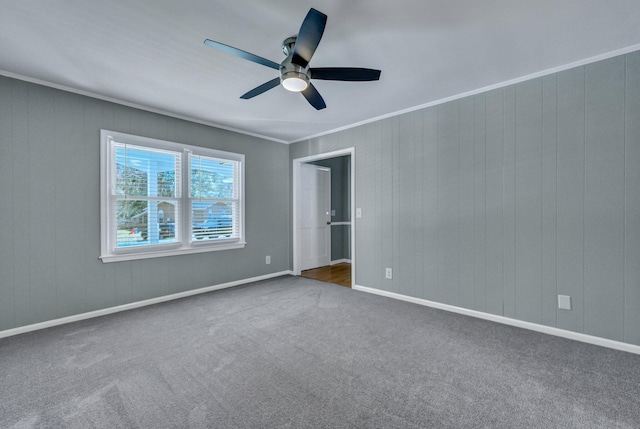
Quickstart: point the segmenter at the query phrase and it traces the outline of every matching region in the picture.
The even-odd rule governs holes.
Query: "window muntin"
[[[243,169],[244,155],[101,130],[101,164],[102,200],[101,218],[102,251],[101,259],[105,262],[244,247],[244,174]]]

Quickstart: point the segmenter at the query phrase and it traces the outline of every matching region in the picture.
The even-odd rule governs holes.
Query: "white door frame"
[[[349,206],[351,225],[350,231],[351,283],[352,287],[356,285],[355,278],[355,266],[356,262],[355,243],[355,159],[355,147],[299,158],[293,160],[293,244],[293,275],[301,275],[300,262],[300,248],[297,228],[298,220],[297,198],[299,182],[299,169],[301,164],[342,156],[350,156],[350,183],[349,187],[350,197],[350,208]]]

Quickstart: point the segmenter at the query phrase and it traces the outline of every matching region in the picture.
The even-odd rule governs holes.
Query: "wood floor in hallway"
[[[300,276],[304,277],[314,279],[347,287],[351,287],[351,263],[340,263],[338,264],[302,271]]]

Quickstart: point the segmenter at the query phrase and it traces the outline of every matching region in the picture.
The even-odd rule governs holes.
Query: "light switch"
[[[362,209],[360,208],[356,208],[356,218],[361,218],[362,216]]]

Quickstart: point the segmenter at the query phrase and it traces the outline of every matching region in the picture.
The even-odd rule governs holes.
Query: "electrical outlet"
[[[558,308],[560,309],[571,310],[571,300],[570,296],[562,295],[558,295]]]
[[[392,279],[392,268],[386,268],[385,273],[385,278],[388,279]]]
[[[271,256],[269,255],[267,255],[265,259],[266,263],[267,264],[271,264]]]

